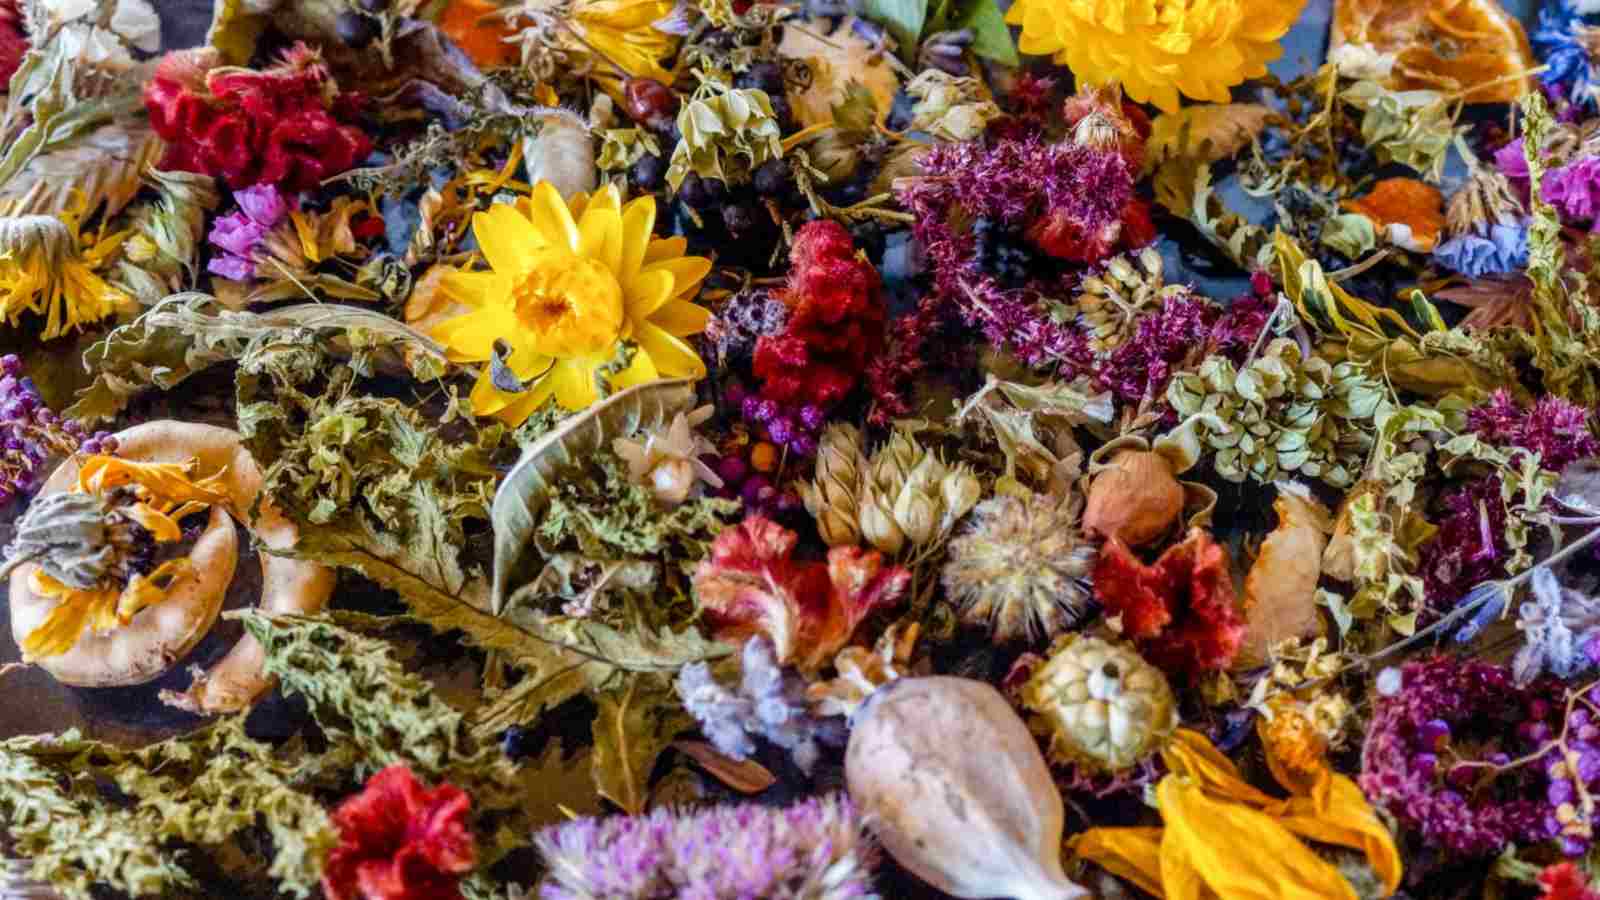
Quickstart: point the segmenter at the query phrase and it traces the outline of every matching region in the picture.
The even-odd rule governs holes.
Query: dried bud
[[[1183,511],[1184,491],[1173,473],[1171,463],[1161,454],[1147,450],[1127,449],[1113,455],[1111,461],[1094,476],[1089,489],[1084,520],[1085,530],[1107,537],[1117,537],[1131,546],[1145,545],[1165,533]]]
[[[899,552],[905,545],[906,537],[885,505],[869,491],[861,503],[859,515],[859,523],[862,535],[874,548],[891,555]]]
[[[938,533],[937,529],[941,519],[940,499],[937,493],[931,494],[920,488],[916,482],[909,482],[897,498],[894,509],[894,516],[896,523],[912,546],[921,546],[931,541]]]
[[[1078,637],[1056,652],[1022,689],[1023,704],[1045,722],[1051,731],[1050,756],[1063,763],[1078,763],[1111,772],[1127,769],[1154,753],[1179,724],[1175,698],[1162,672],[1144,660],[1130,645],[1109,643],[1095,637]]]
[[[982,490],[981,484],[975,475],[964,466],[960,466],[947,474],[940,485],[944,508],[940,531],[947,531],[965,516],[976,504],[981,496]]]
[[[814,482],[799,484],[799,491],[807,510],[817,521],[822,538],[829,546],[853,546],[859,544],[861,536],[858,521],[857,495],[860,489],[861,471],[866,467],[860,452],[860,434],[854,427],[847,425],[832,425],[824,432],[818,452]]]

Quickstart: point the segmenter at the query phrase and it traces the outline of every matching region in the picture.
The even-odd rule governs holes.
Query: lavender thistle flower
[[[1525,643],[1513,659],[1512,670],[1516,682],[1520,687],[1530,684],[1545,670],[1563,679],[1571,678],[1596,665],[1596,652],[1600,650],[1600,599],[1564,587],[1548,567],[1541,566],[1533,572],[1531,582],[1531,599],[1520,606],[1517,627],[1523,632]]]
[[[738,691],[732,691],[717,683],[706,663],[687,664],[679,673],[678,689],[687,711],[699,722],[705,735],[720,752],[739,760],[747,759],[757,750],[753,738],[758,736],[790,752],[796,765],[808,774],[820,755],[820,743],[837,744],[844,738],[838,722],[811,717],[805,702],[805,683],[800,677],[779,667],[772,642],[758,635],[747,642],[742,655],[742,676]]]
[[[219,251],[208,263],[207,270],[230,280],[243,281],[254,276],[255,266],[252,256],[256,248],[269,232],[285,218],[289,211],[289,202],[274,185],[264,184],[238,190],[233,194],[240,210],[217,219],[207,239]]]
[[[778,334],[783,331],[789,316],[789,307],[767,290],[756,289],[740,292],[728,298],[708,320],[703,339],[715,350],[719,359],[749,357],[759,337]]]
[[[805,800],[785,809],[749,804],[716,807],[692,814],[661,808],[646,815],[585,818],[545,829],[534,838],[551,872],[539,889],[541,900],[651,900],[668,897],[698,900],[864,900],[875,897],[870,874],[878,854],[848,798],[842,794]]]

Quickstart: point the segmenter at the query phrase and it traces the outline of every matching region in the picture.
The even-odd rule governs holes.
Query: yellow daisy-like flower
[[[677,47],[677,37],[653,27],[655,23],[672,15],[675,0],[583,0],[574,6],[571,19],[572,28],[584,42],[633,77],[649,77],[669,84],[673,78],[660,64],[660,60],[672,54]]]
[[[1278,42],[1297,18],[1306,0],[1017,0],[1005,17],[1008,23],[1022,26],[1019,48],[1028,54],[1051,55],[1071,69],[1081,85],[1120,82],[1129,97],[1172,113],[1179,108],[1178,94],[1205,101],[1229,102],[1229,87],[1266,73],[1266,63],[1282,54]]]
[[[473,216],[473,233],[493,271],[452,273],[441,285],[447,296],[473,309],[433,328],[432,337],[446,345],[454,362],[489,362],[501,340],[510,351],[503,361],[525,388],[519,392],[497,387],[491,365],[485,365],[471,395],[474,411],[517,425],[553,395],[566,410],[581,410],[597,400],[597,369],[615,359],[619,342],[628,340],[638,347],[629,367],[608,377],[611,389],[620,389],[662,378],[704,376],[707,368],[685,337],[704,331],[710,312],[690,302],[712,265],[706,258],[685,256],[686,240],[652,238],[656,212],[654,197],[642,197],[624,205],[615,186],[564,201],[554,186],[542,181],[515,204],[497,204]]]
[[[133,304],[131,296],[102,279],[97,272],[110,262],[127,233],[79,234],[85,204],[80,193],[78,203],[56,215],[31,215],[0,218],[0,315],[14,326],[26,312],[47,316],[42,338],[50,339],[112,315],[119,308]]]
[[[20,641],[25,660],[35,660],[63,654],[73,647],[86,627],[103,634],[130,623],[138,612],[165,599],[172,587],[195,573],[194,565],[186,556],[166,561],[147,574],[135,574],[122,583],[109,576],[86,590],[64,583],[39,568],[32,573],[32,588],[38,594],[58,600],[46,619]],[[182,538],[181,519],[228,500],[220,486],[221,473],[197,481],[189,477],[195,463],[140,463],[105,455],[94,455],[82,462],[74,492],[106,497],[121,487],[130,490],[133,503],[112,507],[111,517],[137,523],[158,543],[176,542]],[[111,541],[114,552],[119,542]]]

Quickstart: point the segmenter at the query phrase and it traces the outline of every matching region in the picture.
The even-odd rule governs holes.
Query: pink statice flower
[[[269,232],[286,218],[290,209],[289,199],[272,184],[261,184],[238,190],[233,195],[240,209],[216,220],[208,237],[216,252],[208,264],[208,271],[230,280],[246,281],[255,275],[254,252]]]
[[[783,809],[751,804],[720,806],[692,813],[659,808],[646,815],[584,818],[545,829],[534,838],[550,873],[538,889],[541,900],[651,900],[669,897],[702,900],[865,900],[876,895],[871,877],[878,853],[850,800],[843,794],[810,798]]]
[[[1586,156],[1547,172],[1542,183],[1542,196],[1557,209],[1565,222],[1600,225],[1600,184],[1600,156]]]

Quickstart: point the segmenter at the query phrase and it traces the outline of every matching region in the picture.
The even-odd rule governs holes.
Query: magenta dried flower
[[[1549,171],[1542,181],[1542,194],[1545,200],[1552,204],[1567,222],[1595,223],[1600,217],[1600,157],[1589,156],[1579,159]]]
[[[1508,765],[1541,748],[1560,722],[1552,688],[1542,684],[1525,689],[1517,687],[1508,668],[1472,659],[1438,656],[1404,665],[1399,691],[1377,697],[1362,756],[1361,788],[1370,800],[1419,833],[1427,845],[1463,855],[1491,856],[1510,843],[1538,843],[1555,837],[1561,828],[1554,818],[1556,804],[1548,796],[1551,780],[1542,764]]]
[[[1222,310],[1205,297],[1188,292],[1167,299],[1159,309],[1140,319],[1131,338],[1120,345],[1102,362],[1096,363],[1094,375],[1100,386],[1110,390],[1122,401],[1137,406],[1148,398],[1162,398],[1176,367],[1191,359],[1198,360]]]
[[[693,898],[697,900],[864,900],[876,897],[871,877],[878,852],[849,799],[842,794],[808,799],[782,809],[751,804],[715,807],[692,813],[660,808],[646,815],[585,818],[543,830],[534,837],[550,871],[538,894],[544,900],[655,900],[659,898]]]
[[[1600,453],[1600,443],[1589,429],[1587,410],[1555,396],[1544,396],[1530,408],[1522,408],[1507,390],[1501,389],[1494,392],[1485,403],[1467,412],[1468,429],[1489,443],[1504,447],[1516,447],[1540,453],[1542,468],[1558,472],[1574,462]]]
[[[266,235],[288,215],[290,203],[275,185],[262,184],[241,189],[233,193],[240,210],[218,218],[208,236],[210,243],[219,251],[208,263],[207,270],[230,280],[243,281],[252,278],[255,271],[254,252]]]

